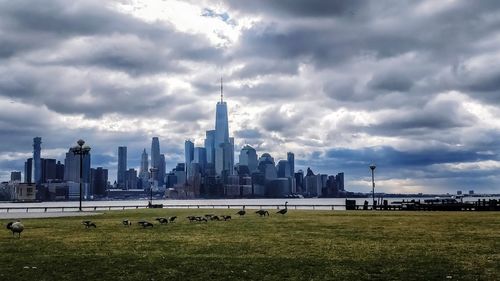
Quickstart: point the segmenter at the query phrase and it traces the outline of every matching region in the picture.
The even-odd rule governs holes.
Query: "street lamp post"
[[[375,164],[372,164],[368,167],[370,167],[372,176],[372,197],[373,203],[372,203],[373,208],[371,209],[375,209],[375,201],[374,190],[375,186],[374,177],[374,171],[376,167]]]
[[[79,211],[82,211],[82,195],[83,175],[83,156],[88,155],[91,149],[89,146],[84,146],[85,142],[85,141],[81,139],[77,141],[77,146],[70,148],[74,155],[79,155],[80,165],[80,178],[79,189],[80,193],[79,198]]]

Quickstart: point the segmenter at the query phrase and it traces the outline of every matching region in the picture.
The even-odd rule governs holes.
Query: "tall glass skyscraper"
[[[33,140],[33,155],[34,175],[34,181],[36,184],[40,184],[41,182],[42,171],[41,170],[41,137],[35,137]]]
[[[149,178],[148,174],[149,174],[148,170],[149,168],[148,153],[147,155],[146,149],[144,149],[141,155],[141,160],[140,173],[140,177],[144,179],[148,179]]]
[[[118,160],[117,179],[117,183],[120,189],[125,187],[126,178],[127,164],[127,147],[125,146],[121,146],[119,147],[118,148]]]
[[[248,145],[245,145],[241,150],[239,157],[239,164],[247,166],[250,172],[250,173],[256,171],[257,169],[258,161],[257,154],[255,149]]]
[[[185,170],[188,177],[191,176],[191,162],[193,161],[194,157],[194,144],[192,141],[188,140],[186,140],[185,143]]]
[[[233,174],[234,160],[234,138],[229,138],[228,117],[227,104],[223,100],[223,96],[222,79],[221,82],[221,101],[217,103],[216,110],[215,135],[215,141],[214,145],[215,149],[215,170],[216,174],[221,175],[224,170],[228,171],[229,176]]]
[[[208,130],[210,131],[206,131],[205,148],[206,150],[207,164],[212,164],[212,166],[215,162],[215,130]]]
[[[294,153],[290,152],[288,152],[287,155],[287,159],[290,169],[290,174],[293,178],[295,172],[294,157]]]
[[[157,170],[160,166],[160,146],[158,137],[154,137],[152,138],[151,153],[151,168],[156,168]],[[158,178],[152,178],[153,182],[155,180],[158,180]]]

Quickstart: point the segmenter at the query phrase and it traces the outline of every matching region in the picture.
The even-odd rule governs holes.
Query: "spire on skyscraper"
[[[223,79],[221,75],[221,104],[223,101]]]

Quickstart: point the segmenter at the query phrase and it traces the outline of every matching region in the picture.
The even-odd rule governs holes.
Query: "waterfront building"
[[[119,188],[125,188],[126,177],[127,167],[127,147],[125,146],[121,146],[119,147],[118,148],[118,157],[117,178],[117,183]]]
[[[207,158],[206,149],[203,147],[195,147],[194,150],[194,156],[192,162],[198,164],[201,174],[205,174],[205,172],[207,164]]]
[[[291,171],[289,163],[287,160],[279,160],[277,166],[277,176],[280,178],[286,178],[291,177],[290,171]]]
[[[187,175],[187,177],[190,177],[192,175],[191,170],[191,162],[193,161],[194,157],[194,143],[190,140],[186,140],[185,143],[184,156],[185,154],[185,171]]]
[[[105,196],[108,182],[108,170],[101,167],[97,167],[96,169],[92,168],[91,171],[91,189],[96,196]]]
[[[151,168],[155,168],[158,169],[160,165],[160,148],[159,139],[158,137],[154,137],[152,138],[151,151]],[[154,175],[156,176],[151,179],[154,181],[158,181],[157,174]]]
[[[66,153],[64,164],[64,181],[70,181],[75,183],[79,183],[80,179],[80,155],[75,155],[71,149]],[[91,154],[89,153],[82,156],[82,170],[84,194],[84,198],[91,198],[92,196],[90,188],[90,176],[91,158]],[[73,196],[70,190],[70,197]]]
[[[132,168],[131,168],[125,172],[125,189],[128,190],[133,189],[137,189],[138,182],[137,179],[138,179],[136,170]]]
[[[295,160],[294,153],[290,152],[287,152],[287,159],[290,169],[290,176],[292,176],[293,177],[295,173]]]
[[[141,155],[141,164],[139,172],[139,178],[140,176],[142,186],[147,186],[147,183],[149,179],[149,166],[148,155],[145,148],[144,149]]]
[[[215,171],[217,175],[222,175],[222,171],[227,171],[228,176],[234,173],[233,169],[234,165],[234,138],[229,137],[228,112],[226,103],[223,99],[223,91],[222,78],[221,80],[221,100],[217,103],[216,108],[215,136]]]
[[[159,163],[157,179],[158,181],[158,187],[162,189],[164,189],[163,188],[165,184],[166,165],[166,163],[165,155],[160,153],[160,159]]]
[[[41,175],[42,177],[41,170],[41,164],[42,166],[41,159],[41,137],[35,137],[33,140],[33,155],[34,175],[34,181],[37,185],[41,183]]]
[[[24,166],[24,182],[27,183],[32,183],[32,176],[33,162],[33,158],[28,158],[25,163]]]
[[[12,171],[11,174],[10,181],[16,181],[20,182],[21,180],[21,172],[19,171]]]
[[[258,163],[258,159],[257,154],[255,149],[249,145],[245,145],[241,150],[240,152],[239,159],[239,164],[242,165],[247,166],[250,173],[255,172],[257,169]]]

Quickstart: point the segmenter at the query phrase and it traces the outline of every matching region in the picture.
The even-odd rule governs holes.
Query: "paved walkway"
[[[29,219],[36,218],[49,218],[62,217],[83,216],[90,216],[99,215],[103,213],[93,212],[33,212],[29,213],[23,212],[1,212],[0,215],[0,219],[12,219],[31,218]]]

